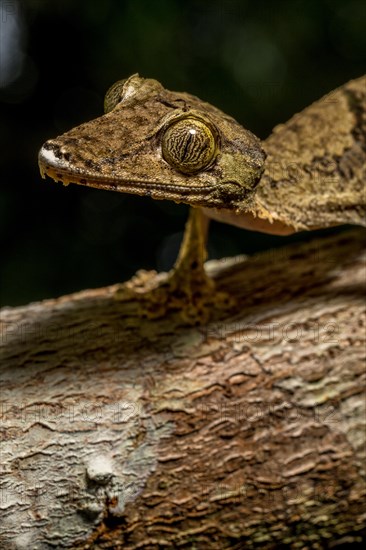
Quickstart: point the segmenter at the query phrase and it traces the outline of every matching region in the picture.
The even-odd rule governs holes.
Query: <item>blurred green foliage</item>
[[[169,89],[190,92],[228,112],[260,137],[265,137],[273,127],[338,85],[365,72],[366,60],[366,13],[364,0],[278,0],[274,2],[239,0],[155,0],[103,0],[48,2],[44,0],[0,0],[0,138],[1,142],[0,227],[2,240],[1,271],[2,304],[14,305],[82,289],[104,285],[127,279],[139,268],[169,269],[176,256],[187,212],[184,206],[73,186],[66,187],[40,179],[37,164],[37,151],[44,141],[82,122],[102,114],[103,95],[110,84],[135,72],[158,79]],[[286,239],[252,233],[213,223],[210,241],[211,256],[217,257],[254,251],[282,244]],[[6,63],[12,63],[16,76],[8,82]]]

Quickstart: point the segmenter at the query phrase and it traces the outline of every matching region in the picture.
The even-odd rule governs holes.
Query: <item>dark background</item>
[[[165,270],[171,267],[177,252],[187,213],[185,206],[75,186],[64,187],[49,180],[41,180],[37,164],[37,152],[44,141],[82,122],[101,115],[104,93],[113,82],[136,72],[159,80],[169,89],[193,93],[231,114],[260,137],[265,138],[273,127],[345,81],[364,74],[366,65],[366,10],[364,0],[277,0],[273,2],[258,0],[142,0],[32,1],[0,0],[0,212],[2,304],[16,305],[85,288],[102,286],[127,279],[139,268]],[[288,238],[261,235],[214,223],[210,234],[210,256],[215,257],[251,252],[305,237],[301,235]]]

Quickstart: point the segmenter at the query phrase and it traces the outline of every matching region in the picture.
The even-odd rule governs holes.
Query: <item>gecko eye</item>
[[[113,110],[117,104],[123,100],[124,94],[123,89],[124,85],[128,79],[124,79],[116,82],[109,88],[105,95],[104,104],[104,112],[107,113]]]
[[[184,173],[193,173],[208,166],[214,157],[216,150],[216,140],[212,130],[206,123],[192,117],[188,117],[172,123],[166,130],[162,139],[162,151],[163,157],[171,166]]]

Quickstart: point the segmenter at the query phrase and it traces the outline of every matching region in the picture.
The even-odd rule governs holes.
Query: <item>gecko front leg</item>
[[[192,207],[190,210],[179,254],[173,269],[172,278],[179,284],[187,282],[193,294],[194,292],[193,286],[208,285],[211,289],[213,286],[212,280],[205,273],[204,263],[207,258],[206,246],[209,220],[203,213],[201,209]]]
[[[206,245],[209,220],[200,209],[191,207],[179,254],[174,266],[163,281],[156,282],[156,278],[150,279],[148,272],[140,272],[128,283],[129,289],[137,295],[141,306],[141,311],[144,316],[151,318],[163,317],[169,312],[178,312],[188,324],[200,324],[208,321],[213,312],[228,307],[232,304],[232,300],[228,294],[217,290],[214,280],[207,275],[204,264],[207,257]],[[155,281],[154,286],[148,286],[151,280]]]

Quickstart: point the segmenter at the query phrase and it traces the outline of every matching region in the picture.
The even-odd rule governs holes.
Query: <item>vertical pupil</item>
[[[195,132],[191,130],[190,130],[186,140],[185,143],[184,150],[182,155],[182,159],[184,162],[184,160],[189,153],[189,149],[190,143],[192,140],[192,134],[196,133]]]
[[[182,127],[176,129],[177,131],[175,136],[176,142],[176,151],[177,157],[183,162],[193,163],[198,162],[205,147],[204,146],[207,139],[204,132],[201,129],[197,129],[192,127],[187,129],[183,124]]]

